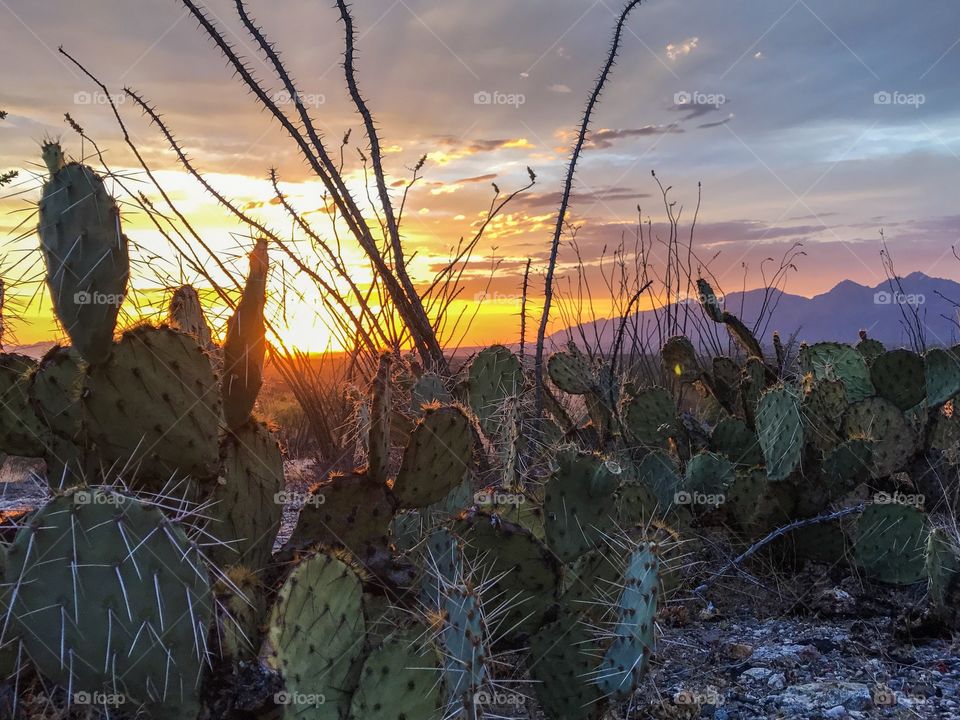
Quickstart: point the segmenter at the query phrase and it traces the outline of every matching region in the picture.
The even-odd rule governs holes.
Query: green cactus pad
[[[270,562],[273,545],[281,524],[283,508],[284,469],[282,456],[278,444],[267,428],[259,423],[248,421],[245,425],[226,435],[221,444],[221,472],[211,496],[209,533],[226,544],[213,547],[211,554],[214,561],[221,566],[240,564],[258,572]]]
[[[843,421],[843,434],[849,439],[862,439],[870,442],[872,476],[877,478],[886,476],[904,467],[912,456],[917,446],[917,439],[914,432],[899,409],[888,401],[878,397],[872,397],[853,404],[848,408]]]
[[[198,292],[192,285],[187,284],[179,287],[173,292],[169,306],[168,323],[171,328],[180,332],[193,336],[201,347],[208,350],[213,349],[213,343],[211,331],[205,317]]]
[[[566,449],[558,455],[558,468],[546,484],[544,504],[544,517],[547,544],[563,562],[570,562],[595,546],[614,525],[616,512],[614,494],[620,480],[598,456],[580,453],[570,449]]]
[[[930,349],[924,356],[927,401],[930,406],[936,406],[944,403],[955,395],[960,394],[960,353],[954,350]]]
[[[637,391],[627,402],[623,410],[624,423],[632,443],[646,449],[665,448],[671,435],[676,432],[675,424],[676,406],[672,395],[664,388],[648,388]]]
[[[371,393],[372,397],[368,435],[368,473],[372,479],[382,484],[387,482],[389,474],[390,452],[392,441],[392,424],[393,412],[391,375],[393,358],[389,353],[382,353],[379,359],[378,369],[372,384]]]
[[[467,392],[470,406],[473,410],[484,432],[489,433],[496,430],[496,418],[506,397],[520,394],[525,385],[523,370],[519,360],[512,352],[502,345],[494,345],[479,352],[468,367]]]
[[[800,364],[804,373],[812,373],[816,379],[837,379],[843,382],[849,402],[856,402],[873,395],[874,389],[870,377],[870,372],[863,355],[848,345],[831,342],[823,342],[805,347],[800,351]]]
[[[523,527],[478,511],[466,516],[454,524],[453,529],[463,540],[463,553],[468,562],[485,577],[496,581],[489,585],[490,597],[497,597],[503,605],[499,625],[510,636],[531,634],[538,628],[551,604],[560,578],[560,569],[556,560],[543,543]]]
[[[544,518],[542,504],[533,489],[523,492],[517,492],[493,487],[481,490],[474,494],[475,504],[490,515],[494,514],[503,519],[529,530],[538,540],[545,541]]]
[[[236,429],[248,421],[263,382],[263,367],[266,349],[264,314],[268,266],[267,239],[260,237],[249,257],[249,272],[241,298],[228,322],[223,348],[223,364],[221,388],[224,418],[228,428]]]
[[[53,433],[72,441],[77,440],[81,429],[82,421],[82,408],[80,402],[84,364],[78,353],[71,348],[57,345],[50,349],[44,356],[30,377],[29,394],[31,404],[36,414]]]
[[[806,439],[811,442],[822,452],[830,452],[840,441],[838,429],[847,406],[846,393],[843,383],[838,380],[820,380],[813,382],[802,401],[801,412],[805,427]]]
[[[19,531],[8,555],[8,577],[17,579],[11,616],[35,665],[46,677],[73,691],[120,693],[133,702],[187,707],[195,703],[206,636],[213,614],[213,601],[205,565],[180,528],[156,509],[125,495],[105,489],[75,489],[55,498],[33,514]]]
[[[682,382],[694,382],[702,376],[702,369],[697,358],[696,352],[690,340],[681,335],[669,338],[664,344],[661,351],[662,364],[667,375]]]
[[[955,464],[960,463],[960,407],[956,407],[958,402],[954,400],[950,414],[945,413],[942,408],[934,417],[927,440],[928,447],[940,451],[951,462]]]
[[[855,439],[842,442],[824,456],[822,467],[824,475],[830,482],[841,489],[850,488],[867,479],[871,476],[872,444],[868,441],[860,439]]]
[[[868,338],[862,338],[856,346],[857,351],[861,353],[868,365],[872,364],[874,360],[886,351],[884,345],[880,342],[876,340]]]
[[[56,146],[60,158],[50,168],[51,175],[45,184],[39,206],[39,236],[47,273],[46,278],[53,306],[61,325],[82,357],[90,363],[102,363],[110,353],[119,310],[125,295],[129,272],[128,241],[121,231],[120,214],[114,199],[108,193],[101,178],[89,167],[75,162],[62,166],[62,154]]]
[[[469,419],[459,407],[454,406],[428,408],[414,429],[393,486],[393,491],[402,507],[419,508],[439,501],[460,484],[465,474],[471,469],[474,437]]]
[[[575,395],[583,395],[593,391],[595,385],[594,376],[594,369],[589,357],[582,353],[572,342],[568,351],[557,352],[550,356],[547,363],[547,369],[551,380],[562,391]]]
[[[911,506],[895,503],[885,504],[874,504],[867,507],[857,522],[854,552],[858,565],[871,577],[882,582],[904,585],[917,582],[925,577],[925,556],[929,530],[926,514]]]
[[[51,445],[50,432],[35,412],[29,397],[30,376],[36,372],[37,364],[27,356],[9,353],[0,353],[0,397],[3,401],[0,405],[0,452],[12,455],[32,457],[43,457]]]
[[[654,452],[645,456],[638,466],[636,474],[638,479],[651,489],[657,499],[661,514],[664,513],[674,505],[676,493],[681,489],[683,481],[671,456],[665,452]]]
[[[364,473],[355,472],[348,474],[331,474],[327,481],[313,486],[307,496],[289,544],[299,548],[318,543],[331,546],[344,547],[362,561],[378,548],[386,546],[390,526],[395,510],[395,502],[385,486]]]
[[[695,507],[703,504],[696,499],[700,497],[712,498],[714,502],[709,504],[719,504],[723,502],[725,493],[734,480],[735,472],[733,464],[725,457],[709,452],[702,452],[691,458],[687,465],[683,489],[678,495],[677,503],[682,504],[693,503]]]
[[[752,538],[760,537],[793,520],[796,503],[796,489],[789,483],[769,482],[763,468],[753,468],[737,473],[735,480],[727,492],[725,506],[742,529]]]
[[[265,661],[282,674],[287,696],[293,701],[283,706],[283,717],[292,720],[340,720],[350,708],[350,678],[352,666],[362,656],[365,625],[360,579],[354,571],[340,560],[325,554],[318,554],[298,564],[281,587],[270,617],[264,651]]]
[[[440,376],[435,373],[424,373],[413,385],[411,389],[411,401],[410,406],[411,412],[417,415],[421,414],[425,405],[431,405],[435,403],[444,404],[450,404],[453,400],[453,396],[446,388]]]
[[[715,356],[712,362],[712,387],[717,396],[717,400],[726,408],[733,408],[738,400],[742,369],[734,360],[725,356]]]
[[[805,439],[804,426],[800,410],[800,400],[795,390],[787,386],[782,385],[770,389],[762,395],[757,406],[755,421],[757,430],[758,440],[766,462],[767,476],[772,481],[784,481],[800,466]]]
[[[635,474],[631,474],[621,485],[618,491],[616,500],[617,516],[617,525],[622,528],[627,529],[638,526],[646,527],[653,518],[663,514],[664,509],[654,491]]]
[[[215,591],[220,603],[219,638],[222,655],[233,660],[253,660],[258,654],[262,638],[262,628],[266,619],[266,592],[250,569],[240,565],[235,565],[226,571],[227,579],[216,584]]]
[[[483,717],[477,705],[478,696],[489,687],[491,679],[489,664],[488,632],[484,618],[484,613],[479,594],[468,581],[444,586],[441,601],[443,624],[439,632],[446,702],[444,717],[458,717],[461,712],[465,718]]]
[[[710,449],[714,452],[724,456],[736,466],[741,467],[751,467],[764,464],[764,457],[756,436],[741,419],[733,417],[724,417],[715,427],[710,437]]]
[[[924,400],[926,393],[924,359],[918,354],[906,349],[897,349],[883,354],[875,358],[870,367],[870,377],[877,394],[891,402],[902,411],[908,410]]]
[[[743,405],[744,416],[750,426],[754,426],[757,405],[767,385],[767,371],[762,360],[756,357],[749,357],[745,363],[740,388],[740,392]]]
[[[613,626],[603,631],[613,637],[604,652],[594,680],[603,694],[618,699],[628,699],[637,688],[647,669],[654,650],[655,628],[655,618],[658,604],[659,562],[652,546],[646,543],[632,552],[627,562],[621,582],[622,591],[613,609]]]
[[[364,660],[358,685],[351,702],[349,720],[397,720],[401,718],[412,720],[440,720],[440,671],[436,654],[425,643],[426,630],[418,626],[389,637]]]
[[[146,479],[165,482],[174,476],[204,479],[215,476],[219,466],[218,426],[220,414],[220,398],[209,359],[191,337],[166,328],[153,328],[144,326],[125,333],[107,362],[88,367],[83,398],[85,423],[106,467],[127,468],[137,482]]]
[[[960,583],[960,551],[954,539],[943,528],[935,528],[929,533],[925,558],[925,567],[928,580],[928,592],[931,602],[938,612],[956,612],[955,608],[950,606],[957,593],[957,588]]]
[[[545,626],[532,638],[529,657],[530,675],[534,681],[534,690],[541,707],[550,720],[598,720],[602,715],[606,702],[600,689],[591,679],[596,672],[598,661],[593,646],[593,640],[586,624],[578,620],[577,608],[561,613],[559,619]]]

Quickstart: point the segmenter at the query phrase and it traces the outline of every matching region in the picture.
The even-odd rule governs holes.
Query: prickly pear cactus
[[[491,596],[500,598],[504,605],[500,626],[509,630],[509,635],[524,635],[534,632],[540,625],[552,602],[560,577],[560,569],[556,560],[543,543],[523,527],[481,512],[465,516],[453,525],[454,532],[463,539],[463,553],[469,563],[485,577],[491,579],[490,590]]]
[[[637,391],[627,402],[623,410],[624,424],[632,442],[642,448],[653,449],[666,447],[670,436],[676,432],[676,406],[672,395],[663,388],[648,388]]]
[[[877,340],[868,338],[866,330],[861,330],[859,333],[860,340],[856,346],[857,351],[863,355],[868,365],[871,365],[875,359],[886,351],[884,345]]]
[[[419,625],[390,636],[367,656],[361,669],[359,683],[351,702],[349,720],[395,720],[402,718],[429,720],[440,720],[440,670],[436,654],[425,641],[427,631]]]
[[[42,674],[74,692],[122,694],[134,708],[138,703],[195,708],[201,665],[205,662],[207,633],[214,611],[208,575],[197,551],[180,529],[157,509],[110,489],[91,488],[70,490],[36,511],[19,531],[8,555],[8,577],[15,580],[11,616],[33,661]]]
[[[218,426],[220,415],[220,399],[209,359],[193,338],[168,328],[142,326],[124,333],[107,362],[90,366],[87,371],[83,398],[85,422],[104,465],[119,471],[125,468],[124,479],[138,483],[145,480],[165,482],[174,477],[213,478],[219,470]]]
[[[753,468],[737,473],[736,478],[726,494],[726,508],[749,537],[760,537],[789,522],[795,517],[796,497],[796,488],[789,483],[769,482],[763,468]]]
[[[714,506],[723,502],[724,494],[732,483],[735,477],[734,466],[727,458],[708,452],[702,452],[691,458],[687,465],[684,486],[685,495],[690,498],[690,502],[699,504],[694,495],[713,499]]]
[[[562,612],[557,620],[544,626],[531,640],[530,653],[530,675],[535,682],[534,689],[541,708],[551,720],[598,720],[602,715],[607,700],[592,678],[596,675],[598,663],[592,637],[586,624],[578,619],[577,607]]]
[[[415,415],[421,414],[425,406],[437,403],[442,404],[450,404],[453,400],[453,396],[446,388],[440,376],[435,373],[425,373],[414,383],[411,389],[411,412]]]
[[[268,266],[267,239],[261,237],[257,241],[249,259],[249,272],[243,294],[228,324],[223,347],[223,365],[221,390],[223,401],[223,413],[228,428],[235,429],[244,424],[249,418],[262,385],[262,376],[266,345],[264,321],[264,311]]]
[[[944,615],[956,614],[955,600],[960,582],[960,549],[944,528],[935,528],[930,532],[927,543],[925,562],[926,573],[928,578],[928,595],[936,611]]]
[[[557,461],[559,466],[546,485],[544,503],[545,532],[547,544],[563,562],[571,562],[596,545],[615,523],[615,495],[620,479],[616,468],[595,455],[583,454],[569,448],[560,451]]]
[[[724,456],[738,467],[751,467],[764,464],[764,457],[756,436],[741,419],[733,417],[724,417],[714,428],[710,438],[710,449],[714,452]]]
[[[473,434],[469,419],[458,406],[430,407],[414,428],[393,486],[393,492],[403,507],[412,508],[423,507],[439,501],[458,485],[472,466]]]
[[[804,426],[800,411],[800,400],[795,390],[784,385],[769,389],[762,395],[757,406],[755,421],[759,443],[765,459],[768,478],[772,481],[784,481],[800,466],[804,444]]]
[[[313,486],[307,496],[291,539],[291,546],[303,547],[318,543],[349,549],[357,558],[363,560],[381,548],[386,547],[390,524],[395,512],[395,503],[386,486],[361,471],[344,475],[334,474],[325,482]]]
[[[860,439],[869,441],[871,453],[871,463],[872,477],[877,478],[886,476],[904,467],[914,453],[917,446],[917,439],[915,433],[908,423],[903,414],[896,406],[880,397],[872,397],[850,405],[843,419],[843,434],[849,439]]]
[[[479,352],[468,367],[467,392],[470,406],[473,410],[484,432],[490,434],[496,431],[496,418],[503,403],[507,397],[519,394],[525,386],[525,380],[521,363],[512,352],[502,345],[494,345]]]
[[[196,339],[199,345],[206,350],[212,349],[213,343],[210,329],[205,318],[197,290],[191,285],[184,285],[175,290],[170,301],[168,323],[171,328],[192,336]]]
[[[655,623],[658,602],[659,562],[653,546],[645,543],[632,552],[627,562],[621,582],[622,591],[612,610],[613,626],[604,630],[604,635],[610,638],[596,674],[595,681],[604,695],[619,699],[626,699],[632,695],[646,671],[654,649]]]
[[[352,569],[337,558],[321,553],[303,561],[294,568],[282,587],[270,616],[264,648],[264,660],[282,674],[288,701],[283,707],[283,717],[292,720],[340,720],[350,708],[351,686],[349,680],[352,665],[362,657],[365,626],[360,579]]]
[[[750,426],[755,426],[755,419],[757,407],[761,396],[768,385],[766,368],[762,360],[756,357],[747,358],[744,364],[740,388],[740,392],[744,416]]]
[[[490,662],[488,643],[489,634],[479,593],[468,580],[445,586],[442,591],[441,608],[443,623],[439,631],[439,641],[441,649],[445,700],[444,717],[452,718],[461,717],[467,720],[476,720],[484,716],[478,702],[491,685]]]
[[[283,512],[282,493],[284,486],[283,460],[278,444],[266,427],[253,421],[249,421],[235,431],[224,436],[221,446],[222,468],[210,500],[208,532],[225,544],[211,548],[212,559],[220,566],[240,564],[254,571],[260,570],[269,563],[275,538],[279,530]]]
[[[800,364],[804,373],[812,373],[816,379],[837,379],[843,382],[849,402],[857,402],[875,394],[870,377],[870,372],[863,355],[850,346],[832,342],[822,342],[802,348],[800,354]]]
[[[226,571],[226,578],[215,585],[215,592],[219,601],[220,616],[217,637],[220,642],[220,654],[233,660],[252,660],[258,655],[262,638],[262,627],[266,618],[266,590],[261,585],[256,575],[247,567],[240,565],[234,565]]]
[[[23,355],[8,353],[0,353],[0,397],[3,401],[0,405],[0,451],[7,454],[34,457],[43,457],[51,445],[48,429],[37,415],[29,399],[30,375],[35,372],[37,365],[33,360]]]
[[[683,484],[683,480],[672,458],[665,452],[656,452],[646,455],[637,468],[637,479],[651,489],[658,501],[660,513],[664,513],[673,506],[676,501],[676,496]]]
[[[921,581],[925,576],[925,559],[929,530],[926,514],[913,506],[896,503],[884,504],[873,504],[867,507],[857,522],[854,552],[858,564],[870,577],[883,582],[905,585]]]
[[[672,337],[665,342],[661,351],[662,364],[667,375],[682,382],[694,382],[702,376],[702,369],[699,364],[694,347],[687,337],[681,335]]]
[[[377,371],[372,384],[367,447],[368,455],[368,473],[373,480],[382,484],[387,482],[389,472],[391,441],[392,437],[391,426],[393,413],[391,376],[393,359],[389,353],[381,353]]]
[[[853,439],[839,444],[832,450],[824,455],[822,466],[825,477],[840,490],[850,489],[859,483],[871,477],[872,450],[870,442],[862,439]]]
[[[550,378],[559,389],[572,395],[583,395],[592,391],[595,386],[594,377],[594,369],[589,357],[582,353],[576,345],[571,342],[567,351],[556,352],[548,359],[547,368]]]
[[[103,362],[110,353],[118,313],[125,295],[129,272],[128,241],[121,231],[120,214],[116,203],[107,191],[101,178],[90,167],[74,162],[65,165],[62,151],[58,143],[44,143],[43,153],[50,175],[44,186],[40,202],[38,231],[47,272],[46,279],[54,309],[61,325],[82,357],[92,364]]]
[[[924,357],[927,402],[931,406],[936,406],[942,404],[960,392],[960,353],[952,349],[948,351],[936,348],[928,351]]]
[[[925,368],[923,357],[907,349],[900,348],[877,356],[869,367],[871,380],[878,394],[889,401],[903,412],[922,402],[926,395]]]

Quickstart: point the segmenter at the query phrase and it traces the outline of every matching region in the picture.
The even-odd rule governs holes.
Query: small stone
[[[786,681],[785,676],[781,673],[776,673],[767,678],[767,686],[774,690],[783,690],[786,686]]]
[[[732,643],[727,646],[727,653],[730,658],[735,659],[744,659],[750,657],[752,654],[754,649],[752,645],[741,643]]]
[[[764,681],[768,679],[773,671],[768,668],[760,667],[754,667],[743,672],[743,676],[747,676],[750,680],[759,681]]]
[[[829,718],[842,718],[846,716],[847,712],[846,708],[842,705],[838,705],[829,709],[824,712],[824,717]]]

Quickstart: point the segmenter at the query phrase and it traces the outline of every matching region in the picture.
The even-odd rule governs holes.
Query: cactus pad
[[[862,439],[870,441],[872,476],[876,478],[886,476],[904,467],[912,456],[916,447],[917,439],[914,432],[899,409],[888,401],[878,397],[872,397],[853,404],[848,408],[843,421],[843,432],[848,439]]]
[[[0,439],[0,451],[7,454],[34,457],[43,457],[51,444],[48,430],[31,405],[29,395],[30,376],[36,369],[37,365],[33,360],[23,355],[8,353],[0,353]]]
[[[736,466],[743,467],[751,467],[764,464],[764,457],[756,436],[741,419],[733,417],[725,417],[717,423],[710,437],[710,449],[714,452],[724,456]]]
[[[482,716],[477,704],[478,696],[489,687],[491,681],[487,643],[488,633],[479,594],[468,581],[443,586],[441,603],[443,624],[439,631],[439,638],[441,646],[446,710],[444,717],[456,717],[462,712],[464,717],[472,719]]]
[[[674,378],[682,382],[693,382],[701,377],[702,371],[697,358],[695,349],[689,339],[682,335],[669,338],[664,344],[661,351],[661,358],[664,369],[669,377]]]
[[[385,483],[388,479],[392,433],[392,420],[393,416],[391,375],[393,358],[389,353],[382,353],[379,359],[378,369],[373,381],[371,392],[372,399],[370,411],[367,448],[368,452],[368,472],[371,478],[379,483]]]
[[[419,508],[439,501],[460,484],[465,474],[472,467],[473,433],[469,419],[459,407],[455,406],[429,408],[413,430],[393,487],[393,492],[402,506],[409,508]]]
[[[874,339],[866,338],[865,334],[856,346],[857,351],[861,353],[868,365],[872,364],[874,360],[886,351],[884,345],[880,342]]]
[[[765,459],[768,478],[772,481],[781,481],[786,479],[800,466],[805,439],[804,426],[800,411],[800,401],[795,391],[790,387],[781,385],[770,389],[763,394],[758,402],[755,420],[759,443]]]
[[[673,459],[665,452],[655,452],[646,455],[637,468],[636,474],[639,480],[651,489],[657,499],[661,514],[674,505],[676,493],[681,489],[682,481]]]
[[[800,364],[804,373],[812,373],[816,379],[836,379],[843,382],[848,400],[853,403],[873,395],[874,390],[870,377],[870,373],[863,355],[848,345],[831,342],[823,342],[805,347],[800,351]]]
[[[550,378],[559,389],[572,395],[584,395],[594,390],[594,368],[589,358],[584,354],[571,342],[569,350],[557,352],[550,356],[547,363],[547,368]]]
[[[85,381],[84,414],[88,429],[106,466],[127,467],[136,478],[165,481],[174,476],[191,476],[198,479],[214,477],[219,465],[218,427],[220,412],[220,399],[209,359],[191,337],[166,328],[153,328],[144,326],[125,333],[107,362],[89,367]]]
[[[50,146],[60,157],[49,167],[51,175],[45,184],[39,206],[39,236],[47,272],[46,279],[53,306],[59,320],[80,355],[90,363],[102,363],[110,353],[118,313],[125,295],[129,272],[128,241],[121,231],[119,210],[100,177],[90,167],[74,162],[62,166],[62,153],[54,142]]]
[[[936,406],[945,402],[955,395],[960,394],[960,353],[953,349],[949,351],[936,348],[928,351],[924,357],[927,402],[931,406]]]
[[[547,716],[554,720],[597,720],[601,717],[605,703],[603,693],[591,679],[596,672],[598,660],[592,647],[592,639],[586,624],[579,621],[576,612],[582,608],[574,607],[562,613],[559,619],[543,627],[531,640],[530,657],[530,672],[539,703]]]
[[[632,442],[646,449],[660,448],[665,447],[671,434],[675,432],[676,405],[671,394],[663,388],[648,388],[640,390],[629,399],[623,411],[624,423]]]
[[[257,572],[269,563],[274,542],[280,527],[283,509],[281,494],[284,487],[283,459],[278,444],[264,425],[249,421],[234,432],[226,435],[221,444],[222,467],[217,483],[212,493],[209,514],[212,520],[207,530],[226,545],[213,547],[213,560],[223,566],[241,564]]]
[[[762,468],[754,468],[740,472],[726,494],[726,507],[743,530],[752,538],[763,536],[778,527],[786,524],[794,518],[796,489],[789,483],[769,482]]]
[[[687,465],[684,484],[683,488],[687,495],[694,494],[712,496],[719,502],[723,502],[723,497],[727,490],[734,480],[734,466],[727,458],[708,452],[701,452],[690,459]]]
[[[925,555],[929,531],[926,514],[911,506],[895,503],[885,504],[874,504],[867,507],[857,522],[854,552],[858,564],[870,577],[883,582],[905,585],[913,583],[925,578]]]
[[[436,403],[449,404],[453,401],[453,396],[446,388],[440,376],[435,373],[424,373],[413,385],[411,389],[411,401],[410,408],[414,415],[419,415],[423,410],[424,406]]]
[[[921,356],[907,349],[897,349],[883,354],[875,358],[870,367],[871,380],[878,394],[892,403],[902,411],[906,411],[923,401],[926,394],[926,387],[924,361]]]
[[[324,554],[318,554],[300,563],[287,578],[280,591],[270,617],[264,651],[267,663],[281,672],[288,696],[297,701],[284,705],[283,717],[292,719],[308,717],[312,720],[338,720],[345,715],[350,705],[350,684],[351,666],[362,656],[365,625],[360,579],[350,567],[334,557]]]
[[[467,392],[470,406],[473,410],[484,432],[489,433],[497,428],[495,419],[503,402],[507,397],[519,394],[525,385],[525,380],[521,363],[513,353],[502,345],[494,345],[479,352],[473,359],[468,367]]]
[[[104,489],[76,489],[54,499],[34,513],[18,533],[9,551],[8,578],[16,578],[12,614],[33,662],[45,676],[74,691],[119,693],[136,702],[190,705],[195,699],[213,603],[207,574],[197,552],[178,526],[166,519],[160,510],[119,493]]]

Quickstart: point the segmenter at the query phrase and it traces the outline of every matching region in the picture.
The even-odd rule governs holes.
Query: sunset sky
[[[882,229],[900,271],[960,279],[960,264],[950,252],[960,230],[957,183],[960,178],[960,17],[955,0],[927,0],[920,9],[885,0],[866,3],[849,0],[650,0],[632,14],[616,69],[601,101],[578,178],[570,220],[581,226],[579,242],[588,263],[635,225],[638,204],[660,232],[665,231],[663,207],[652,169],[684,208],[684,228],[703,183],[703,199],[695,235],[701,257],[715,256],[711,269],[731,289],[739,289],[746,262],[748,287],[760,284],[759,262],[800,241],[807,250],[786,290],[807,296],[825,291],[844,278],[873,286],[885,279],[879,256]],[[538,295],[569,148],[586,99],[605,56],[619,4],[610,0],[355,0],[359,81],[379,124],[390,181],[403,181],[422,154],[429,155],[423,177],[408,199],[404,230],[415,276],[423,281],[461,235],[471,235],[490,202],[493,181],[506,193],[525,184],[530,165],[539,180],[491,229],[463,298],[483,289],[492,256],[502,261],[490,289],[498,297],[516,297],[525,260],[532,257]],[[68,154],[80,155],[79,139],[62,122],[67,111],[100,143],[115,171],[134,167],[110,113],[90,82],[55,51],[61,44],[117,93],[128,84],[155,104],[196,163],[220,189],[280,230],[290,223],[270,205],[269,168],[276,167],[287,192],[304,210],[321,207],[320,192],[291,142],[232,76],[220,54],[177,0],[130,1],[0,0],[0,108],[10,114],[0,125],[0,170],[39,171],[39,142],[61,136]],[[251,0],[248,7],[281,50],[331,148],[353,127],[353,147],[366,148],[361,126],[343,87],[341,22],[330,2]],[[119,106],[139,145],[196,226],[230,259],[240,258],[239,228],[181,173],[163,139],[128,100]],[[226,0],[211,0],[206,6],[260,78],[280,90]],[[515,303],[488,304],[467,340],[474,343],[516,340]],[[290,305],[288,321],[295,344],[321,350],[326,337],[309,306]],[[17,341],[28,343],[50,338],[49,304],[36,298],[14,329]],[[0,230],[6,237],[24,217],[23,209],[38,198],[37,190],[0,200]],[[126,232],[145,247],[154,242],[145,219],[132,214]],[[198,280],[168,256],[155,261],[179,281]],[[38,241],[5,242],[7,267]],[[359,183],[356,149],[348,150],[349,179]],[[8,195],[41,185],[38,181],[5,189]],[[561,256],[563,271],[573,259],[569,251]]]

